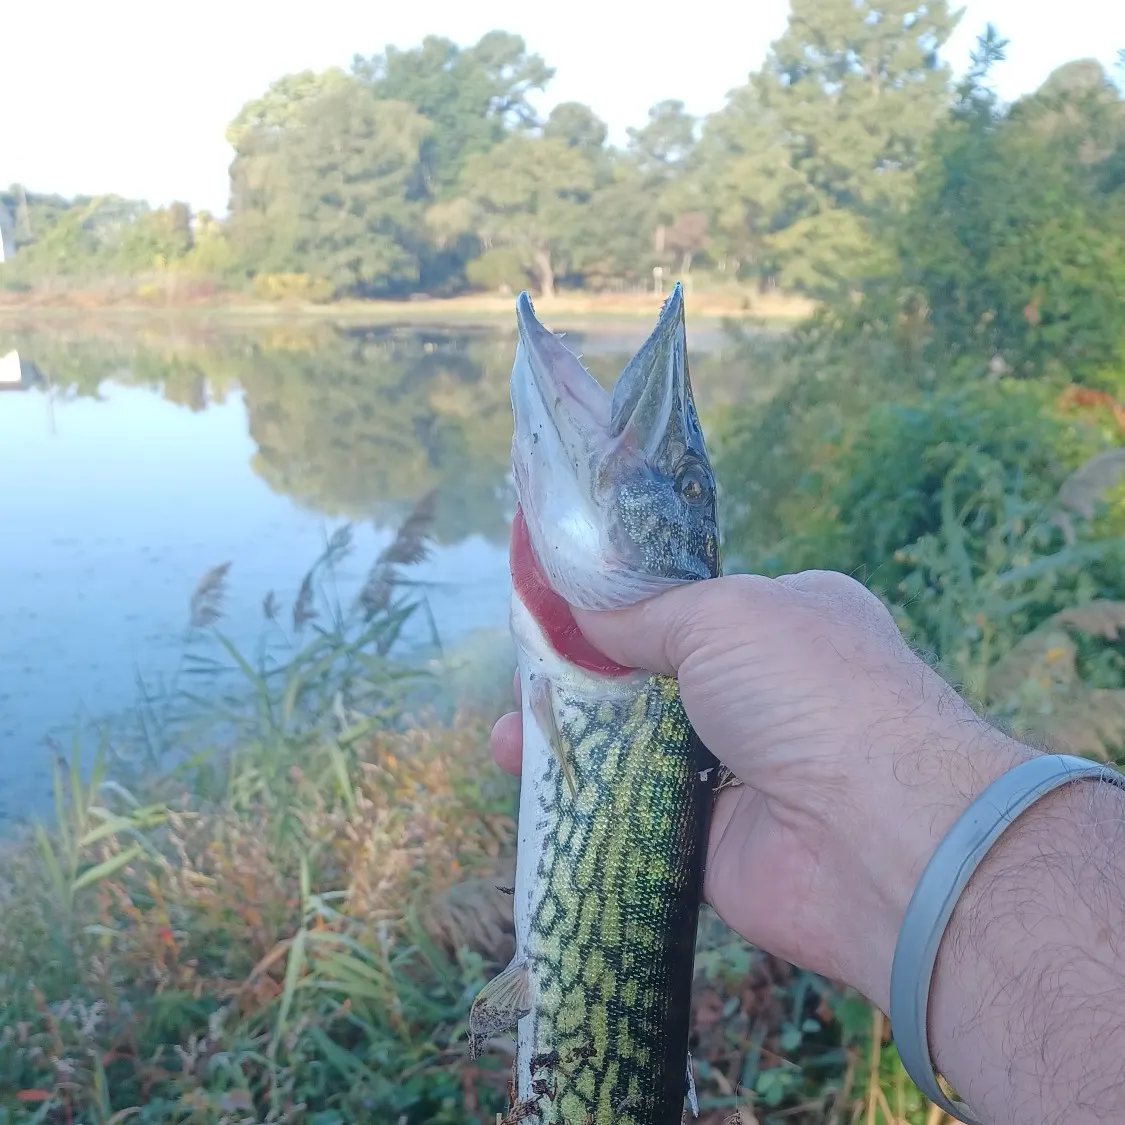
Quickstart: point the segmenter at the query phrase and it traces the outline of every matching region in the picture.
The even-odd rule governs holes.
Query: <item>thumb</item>
[[[587,640],[604,655],[624,666],[675,676],[686,659],[718,628],[729,627],[732,613],[739,613],[732,601],[740,599],[760,582],[769,583],[769,579],[755,579],[748,576],[729,576],[689,583],[671,589],[630,607],[608,611],[589,611],[571,607],[576,623]]]

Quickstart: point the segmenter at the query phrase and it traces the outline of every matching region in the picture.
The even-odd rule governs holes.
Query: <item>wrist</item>
[[[931,993],[929,1038],[936,1067],[983,1119],[997,1123],[1020,1120],[1101,1122],[1122,1118],[1121,1059],[1124,1048],[1120,1011],[1125,974],[1119,938],[1125,928],[1125,851],[1121,826],[1125,821],[1125,793],[1101,781],[1079,781],[1047,795],[1022,814],[994,845],[963,892],[940,947]]]
[[[919,725],[910,739],[886,750],[894,782],[884,800],[895,811],[892,818],[881,812],[880,819],[891,826],[890,838],[860,857],[867,866],[868,884],[874,891],[866,919],[861,922],[869,936],[865,949],[864,973],[857,985],[885,1013],[889,1008],[891,966],[903,919],[914,891],[935,850],[963,812],[994,780],[1037,753],[980,719],[967,708],[943,719]]]

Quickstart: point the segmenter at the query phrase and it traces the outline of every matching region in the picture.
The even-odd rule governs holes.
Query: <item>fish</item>
[[[510,382],[514,427],[511,458],[517,497],[509,550],[512,590],[510,620],[522,697],[523,754],[513,911],[516,950],[512,962],[477,993],[469,1018],[470,1053],[476,1058],[492,1040],[515,1031],[516,1049],[505,1125],[678,1125],[698,1109],[689,1048],[691,997],[708,828],[720,768],[687,719],[675,679],[619,665],[596,650],[577,627],[571,607],[594,610],[621,608],[683,583],[717,577],[721,571],[714,474],[698,419],[689,376],[683,289],[678,282],[663,305],[655,328],[607,392],[562,341],[539,322],[527,292],[516,299],[518,338]]]

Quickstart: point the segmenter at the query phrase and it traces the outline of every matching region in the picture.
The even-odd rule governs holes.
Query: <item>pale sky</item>
[[[516,5],[507,0],[313,0],[196,0],[186,5],[157,0],[58,0],[42,3],[12,1],[0,17],[0,186],[19,181],[34,191],[69,194],[114,192],[160,204],[179,199],[223,214],[227,200],[227,171],[232,154],[222,135],[242,105],[286,72],[349,64],[353,55],[378,53],[387,43],[406,48],[433,32],[467,45],[496,27],[518,33],[557,70],[541,108],[566,100],[586,101],[609,124],[612,140],[624,140],[626,126],[643,123],[649,106],[665,98],[679,98],[697,115],[720,109],[728,90],[743,83],[785,25],[788,0],[675,0],[665,16],[658,5],[618,0],[540,0]],[[973,43],[990,19],[1010,42],[1008,61],[996,72],[998,92],[1009,99],[1035,88],[1055,67],[1074,58],[1094,57],[1112,66],[1125,42],[1125,4],[1118,0],[966,0],[966,14],[946,56],[960,73]]]

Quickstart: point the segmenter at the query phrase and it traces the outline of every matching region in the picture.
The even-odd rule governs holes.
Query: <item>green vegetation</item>
[[[946,5],[800,3],[763,69],[701,128],[672,101],[657,107],[623,153],[606,148],[604,128],[585,107],[570,103],[537,124],[527,99],[550,75],[516,38],[495,33],[463,51],[437,39],[335,72],[284,79],[234,123],[233,215],[207,237],[217,283],[316,297],[455,291],[467,285],[630,286],[660,265],[815,293],[821,309],[788,338],[743,334],[721,367],[739,383],[707,420],[723,487],[726,555],[735,568],[771,573],[826,566],[857,574],[887,602],[910,639],[977,703],[1022,735],[1122,765],[1125,749],[1125,102],[1101,67],[1078,61],[1013,107],[999,105],[987,80],[1004,46],[989,32],[967,79],[954,91],[934,56],[953,25]],[[235,348],[181,349],[150,378],[187,405],[237,382],[244,386],[262,474],[277,487],[346,515],[435,491],[434,507],[410,518],[356,607],[310,609],[348,535],[340,532],[284,616],[287,656],[271,663],[221,648],[220,570],[197,590],[195,636],[208,635],[244,683],[156,728],[151,758],[166,768],[87,780],[60,771],[58,824],[13,846],[0,895],[0,1121],[493,1121],[504,1100],[505,1044],[470,1064],[463,1027],[474,990],[510,953],[509,905],[494,887],[510,878],[514,790],[486,764],[487,707],[429,714],[436,685],[394,652],[411,600],[401,574],[430,538],[464,535],[465,512],[480,502],[482,534],[502,536],[508,343],[475,339],[396,356],[393,334],[332,334],[331,352],[279,338],[240,367]],[[701,930],[694,1021],[703,1121],[939,1125],[903,1075],[883,1022],[852,995],[749,949],[708,916]],[[27,199],[31,228],[5,281],[43,286],[129,253],[165,255],[166,273],[200,250],[200,228],[110,202]],[[48,366],[59,384],[82,388],[63,340]]]
[[[675,99],[659,103],[621,149],[607,143],[607,127],[584,104],[563,102],[542,120],[531,105],[555,72],[516,35],[494,30],[466,48],[434,35],[415,48],[356,58],[351,68],[286,75],[241,110],[226,133],[232,147],[230,216],[223,224],[178,205],[158,210],[116,198],[64,200],[31,195],[18,186],[1,198],[15,217],[16,253],[0,274],[6,288],[47,294],[71,289],[173,302],[223,289],[318,301],[532,287],[549,297],[557,287],[620,291],[653,285],[653,269],[737,285],[775,287],[818,294],[849,285],[858,259],[879,261],[883,216],[906,203],[948,98],[949,73],[937,56],[956,22],[945,0],[919,7],[915,0],[886,0],[879,5],[799,0],[789,28],[758,72],[714,116],[698,121]]]
[[[1081,62],[1062,69],[1034,96],[1005,112],[988,89],[987,76],[1004,47],[990,32],[932,143],[932,157],[885,241],[894,254],[787,340],[745,340],[746,363],[773,372],[770,401],[735,406],[724,419],[721,478],[736,483],[726,504],[730,539],[742,567],[773,573],[823,566],[855,574],[890,604],[907,636],[973,698],[1027,737],[1048,737],[1078,752],[1118,757],[1125,732],[1117,614],[1123,591],[1122,410],[1116,399],[1125,380],[1125,194],[1119,168],[1125,149],[1125,104],[1099,67]]]
[[[465,908],[434,896],[463,875],[487,873],[510,847],[512,789],[481,769],[485,730],[479,718],[407,728],[396,721],[423,675],[389,660],[397,636],[414,606],[402,596],[402,569],[425,555],[428,511],[417,510],[374,566],[354,608],[320,598],[350,542],[346,528],[336,533],[287,612],[270,597],[263,611],[287,642],[287,656],[250,662],[221,635],[225,567],[204,575],[192,600],[192,671],[213,675],[220,667],[202,642],[208,635],[243,681],[209,709],[152,729],[151,752],[169,768],[133,777],[119,767],[111,784],[100,766],[84,781],[76,766],[56,773],[56,826],[8,849],[0,894],[5,916],[0,945],[0,1120],[190,1121],[387,1119],[460,1120],[453,1107],[476,1083],[449,1064],[465,1055],[460,1033],[484,962],[463,950],[462,931],[502,942],[505,935],[487,896]],[[429,912],[418,912],[421,888],[427,891]]]

